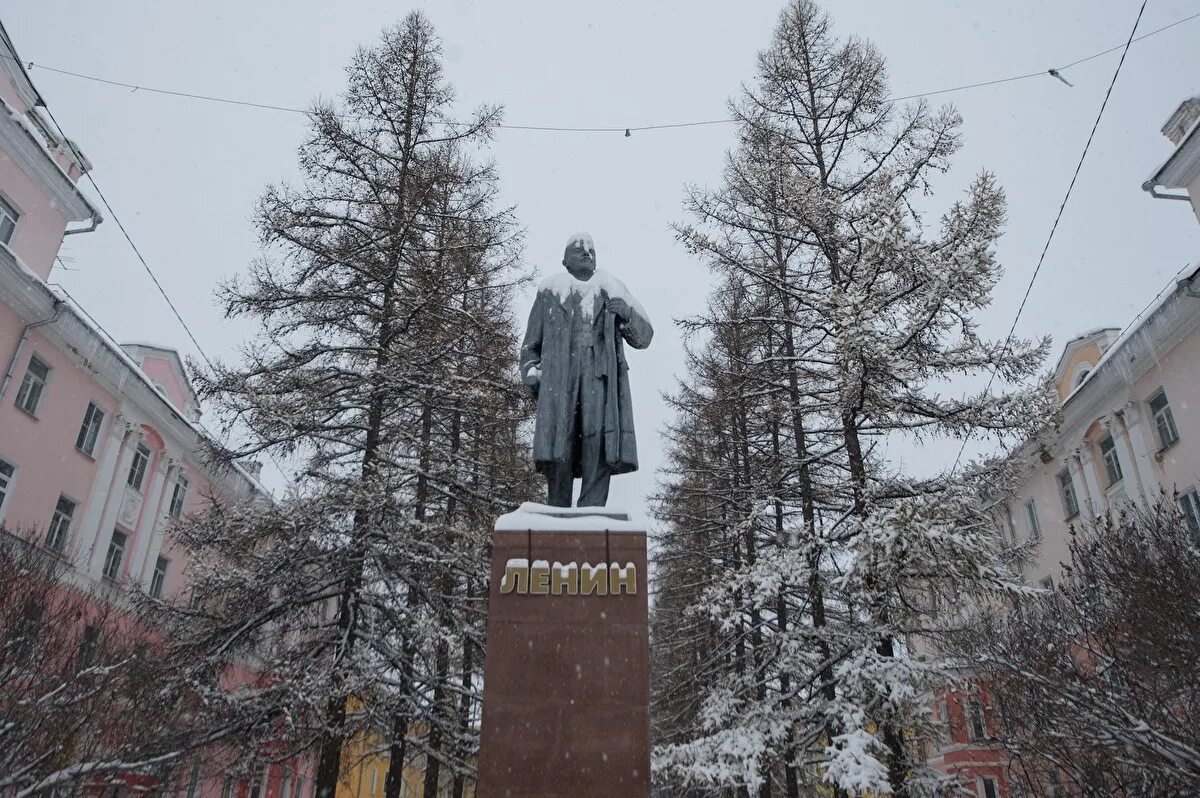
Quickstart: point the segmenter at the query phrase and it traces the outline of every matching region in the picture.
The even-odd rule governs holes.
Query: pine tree
[[[993,252],[1005,218],[1004,194],[986,172],[931,226],[924,221],[932,180],[959,147],[961,120],[951,107],[933,111],[923,101],[903,107],[888,101],[885,62],[872,46],[857,39],[836,41],[828,16],[809,0],[794,0],[785,8],[769,46],[760,54],[757,79],[731,107],[739,122],[739,146],[728,156],[723,185],[715,191],[692,190],[687,203],[696,223],[678,228],[683,244],[722,277],[707,317],[696,322],[722,348],[728,376],[754,375],[752,386],[709,397],[737,406],[746,391],[759,403],[726,417],[724,425],[742,448],[742,465],[762,451],[764,467],[743,471],[740,484],[748,492],[726,524],[735,557],[722,563],[685,612],[711,617],[732,651],[733,673],[703,700],[697,722],[660,750],[659,771],[688,783],[733,786],[772,795],[774,771],[783,771],[787,795],[798,795],[798,781],[813,771],[845,792],[909,794],[924,790],[930,778],[911,745],[926,724],[919,697],[946,673],[929,649],[947,621],[930,612],[932,595],[941,593],[981,602],[998,593],[1021,590],[984,503],[1012,485],[1012,468],[997,459],[922,478],[905,475],[887,455],[888,444],[987,433],[1000,442],[1023,439],[1053,416],[1052,403],[1041,382],[1022,389],[1045,355],[1046,343],[987,341],[979,337],[974,316],[985,307],[1002,272]],[[662,512],[672,529],[682,528],[692,512],[671,495],[689,476],[673,478]],[[951,381],[994,373],[997,389],[954,393]],[[736,312],[727,295],[734,288],[752,298],[749,311]],[[724,342],[734,329],[750,337],[738,347]],[[739,664],[742,647],[760,653]],[[713,468],[709,451],[695,468]],[[690,434],[723,435],[697,426]]]
[[[261,677],[230,700],[295,748],[317,753],[316,795],[331,798],[342,768],[343,745],[356,732],[384,735],[392,760],[384,791],[398,797],[405,761],[425,755],[427,795],[437,789],[442,763],[448,761],[459,791],[470,774],[482,642],[481,597],[486,596],[486,536],[492,517],[528,496],[530,470],[522,465],[522,428],[529,414],[516,379],[512,292],[525,278],[518,268],[522,240],[511,209],[498,204],[496,170],[478,155],[501,117],[498,107],[484,107],[465,120],[454,115],[453,92],[442,73],[440,45],[428,20],[417,11],[353,57],[342,102],[316,104],[309,136],[299,149],[300,183],[267,188],[255,219],[265,250],[246,278],[230,282],[221,293],[228,317],[249,315],[261,322],[261,334],[245,348],[242,365],[221,365],[198,381],[202,392],[249,441],[229,456],[282,455],[301,465],[290,494],[279,506],[228,509],[182,525],[179,536],[193,557],[198,609],[179,612],[179,633],[201,670],[229,660],[250,664]]]

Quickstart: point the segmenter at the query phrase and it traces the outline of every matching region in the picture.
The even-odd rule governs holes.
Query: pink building
[[[1076,521],[1101,515],[1128,503],[1144,505],[1157,501],[1161,493],[1176,494],[1187,525],[1200,537],[1200,369],[1200,261],[1163,289],[1151,305],[1124,328],[1097,328],[1068,341],[1055,367],[1056,388],[1062,403],[1062,426],[1051,440],[1028,445],[1017,453],[1028,469],[1023,488],[999,514],[1004,534],[1014,543],[1036,542],[1035,554],[1024,575],[1027,582],[1052,589],[1069,559],[1069,526]],[[982,798],[1008,797],[1007,758],[988,732],[991,722],[985,690],[973,695],[953,691],[937,696],[933,715],[944,723],[946,731],[930,762],[944,772],[956,774]],[[1162,130],[1177,149],[1144,186],[1154,197],[1190,200],[1200,216],[1200,98],[1190,98],[1177,109]],[[1158,187],[1188,189],[1186,194],[1161,194]]]
[[[91,167],[76,145],[59,137],[38,108],[43,103],[6,31],[0,26],[0,261],[0,361],[5,369],[0,388],[0,530],[27,538],[72,563],[71,581],[119,602],[125,590],[136,588],[167,600],[188,600],[188,561],[171,539],[171,522],[212,498],[265,495],[256,473],[239,466],[218,473],[205,465],[206,433],[197,425],[201,410],[176,350],[149,343],[116,344],[92,323],[81,309],[47,282],[64,236],[93,230],[102,218],[76,184]],[[225,774],[190,761],[180,764],[188,795],[238,793],[298,798],[305,769],[296,763],[278,765],[243,785],[226,785]]]

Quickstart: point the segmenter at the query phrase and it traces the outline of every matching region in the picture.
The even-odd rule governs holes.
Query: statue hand
[[[630,317],[630,311],[628,305],[624,299],[617,297],[612,297],[607,300],[607,309],[612,312],[622,321],[629,321]]]
[[[529,391],[536,396],[540,383],[541,369],[536,365],[531,365],[526,371],[523,377],[523,382]]]

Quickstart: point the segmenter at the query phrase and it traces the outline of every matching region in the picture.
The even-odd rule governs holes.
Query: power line
[[[1026,288],[1000,352],[998,359],[1003,359],[1010,349],[1017,324],[1030,296],[1032,288],[1039,274],[1064,212],[1066,206],[1071,196],[1123,65],[1148,1],[1142,0],[1140,8],[1094,122],[1070,181],[1057,212],[1047,238]],[[950,472],[955,472],[971,435],[969,430],[964,438]],[[999,370],[999,365],[993,370],[984,391],[985,396],[990,390]]]
[[[24,65],[30,70],[39,69],[75,78],[132,90],[188,99],[311,116],[310,109],[149,86],[112,79],[30,61]],[[500,124],[499,128],[504,130],[567,133],[623,133],[677,129],[734,123],[734,117],[673,123],[590,127],[550,125]],[[1050,75],[1052,70],[1038,70],[1027,73],[895,97],[888,99],[893,103],[907,100],[953,93]],[[1138,42],[1200,17],[1200,12],[1175,21],[1128,41],[1073,61],[1053,70],[1060,72],[1122,49],[1127,50],[1132,43]],[[13,60],[12,56],[2,55]]]
[[[89,171],[86,175],[93,189],[116,224],[146,272],[199,353],[210,368],[214,368],[213,363],[182,316],[114,210]],[[78,162],[83,163],[83,158],[50,110],[47,104],[43,104],[43,108]]]
[[[154,272],[89,171],[87,175],[89,182],[155,286],[209,369],[216,373],[215,366],[180,313]],[[85,163],[83,157],[56,118],[43,97],[41,106],[78,162]],[[267,450],[266,455],[286,481],[287,473],[272,453]],[[201,427],[210,437],[217,438],[205,428]],[[72,302],[82,310],[82,306],[71,297]],[[99,325],[85,310],[85,314],[99,327]],[[101,329],[112,340],[111,335]]]

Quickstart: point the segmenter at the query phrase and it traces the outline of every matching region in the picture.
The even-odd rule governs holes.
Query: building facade
[[[1070,526],[1129,505],[1150,505],[1165,497],[1178,502],[1185,522],[1193,534],[1200,536],[1200,324],[1200,265],[1200,261],[1183,270],[1124,330],[1108,327],[1091,330],[1067,342],[1054,369],[1055,387],[1062,405],[1061,427],[1049,438],[1028,444],[1014,454],[1023,461],[1027,476],[1021,488],[999,512],[1002,532],[1012,544],[1032,544],[1033,555],[1022,573],[1027,583],[1053,590],[1069,560]],[[937,769],[956,776],[982,798],[1010,797],[1007,756],[995,740],[985,684],[968,690],[946,690],[935,697],[933,715],[943,726],[943,738],[935,745],[930,762]],[[1200,97],[1182,103],[1162,129],[1176,150],[1143,187],[1157,198],[1189,200],[1200,217]],[[1161,194],[1159,188],[1186,189],[1184,194]]]
[[[76,185],[91,167],[77,145],[58,134],[41,111],[42,101],[5,29],[0,28],[0,279],[0,359],[5,369],[0,388],[0,534],[19,536],[71,565],[64,579],[101,600],[119,605],[127,591],[136,589],[167,601],[189,601],[189,562],[171,538],[172,521],[210,502],[265,494],[255,472],[241,466],[216,471],[206,463],[209,437],[199,425],[200,407],[176,350],[149,343],[116,344],[63,290],[48,283],[64,236],[94,231],[102,216]],[[178,794],[249,798],[307,798],[311,793],[310,766],[300,761],[276,763],[255,777],[231,779],[201,756],[183,762],[167,777]],[[123,782],[129,790],[163,789],[143,774],[130,774]]]

